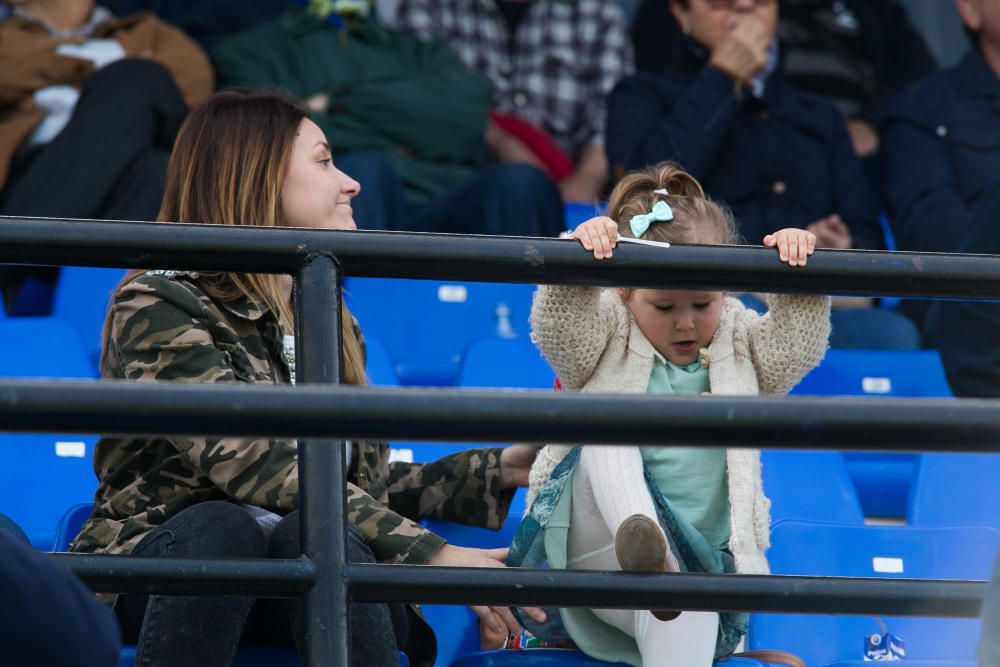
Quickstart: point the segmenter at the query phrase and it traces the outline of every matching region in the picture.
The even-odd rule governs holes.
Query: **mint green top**
[[[676,512],[689,522],[716,548],[723,549],[728,547],[731,529],[725,448],[665,447],[641,448],[642,458],[647,470]],[[701,394],[709,391],[709,371],[698,362],[683,367],[675,365],[656,354],[646,393],[689,394]]]

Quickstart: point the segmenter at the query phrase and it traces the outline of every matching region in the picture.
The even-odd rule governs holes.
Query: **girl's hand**
[[[809,231],[797,228],[785,228],[773,234],[766,235],[763,240],[763,246],[772,248],[777,247],[780,260],[791,266],[805,266],[808,256],[813,254],[817,239],[816,235]]]
[[[508,549],[480,549],[460,547],[447,544],[433,554],[426,564],[440,566],[504,568]],[[507,606],[471,606],[472,611],[476,614],[484,625],[497,635],[517,634],[521,633],[521,627]],[[546,615],[540,608],[525,607],[521,610],[536,621],[544,622]]]
[[[614,220],[607,217],[595,217],[581,224],[569,236],[578,240],[587,251],[593,251],[594,257],[599,260],[612,257],[612,251],[616,246],[618,238],[618,227]]]

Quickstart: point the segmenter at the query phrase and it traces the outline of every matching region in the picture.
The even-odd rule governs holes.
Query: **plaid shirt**
[[[391,27],[429,39],[435,37],[446,39],[468,68],[488,75],[495,84],[494,105],[497,111],[519,116],[548,132],[574,159],[578,159],[583,149],[592,144],[602,144],[606,114],[606,99],[617,81],[633,71],[633,52],[627,34],[626,20],[618,2],[611,0],[535,0],[517,29],[511,57],[508,27],[494,0],[400,0],[394,17],[387,17]]]

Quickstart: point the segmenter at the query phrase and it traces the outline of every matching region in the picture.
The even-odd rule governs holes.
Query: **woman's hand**
[[[735,21],[728,34],[715,46],[710,57],[709,64],[719,69],[739,83],[746,83],[766,66],[769,48],[772,38],[763,21],[751,14]]]
[[[593,251],[595,259],[611,258],[613,250],[616,246],[618,238],[618,227],[614,220],[604,216],[591,219],[581,224],[569,236],[578,240],[587,251]]]
[[[508,549],[479,549],[460,547],[446,544],[433,554],[426,564],[436,566],[504,568]],[[522,628],[507,606],[470,606],[473,611],[490,631],[496,634],[519,634]],[[521,610],[536,621],[543,622],[547,616],[540,608],[525,607]]]
[[[813,254],[816,246],[817,237],[812,232],[797,228],[785,228],[773,234],[766,235],[763,240],[763,246],[772,248],[776,247],[781,261],[786,263],[790,266],[805,266],[808,256]]]

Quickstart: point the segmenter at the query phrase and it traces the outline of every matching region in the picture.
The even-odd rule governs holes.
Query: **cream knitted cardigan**
[[[645,393],[653,366],[654,350],[615,290],[569,286],[540,286],[535,294],[531,313],[532,339],[550,363],[566,390],[596,393]],[[818,296],[775,295],[768,297],[769,313],[762,316],[732,297],[726,297],[720,318],[720,324],[708,349],[710,390],[713,395],[784,395],[821,361],[827,349],[830,330],[830,298]],[[769,571],[764,553],[769,545],[769,501],[763,493],[759,449],[727,449],[728,486],[731,509],[731,548],[738,573],[765,574]],[[549,445],[541,450],[529,474],[528,506],[560,460],[573,448],[562,445]]]

